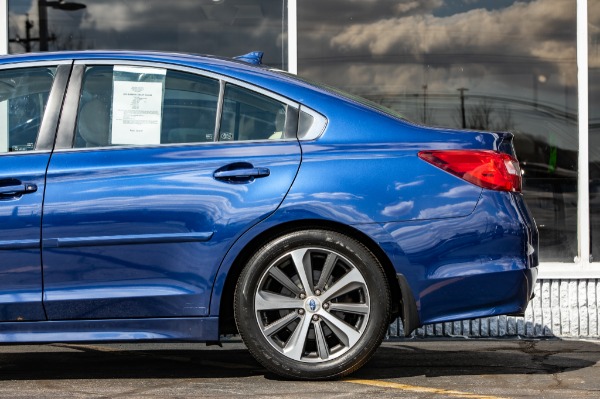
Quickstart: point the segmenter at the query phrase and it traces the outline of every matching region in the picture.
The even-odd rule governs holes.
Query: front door
[[[45,183],[45,175],[56,130],[56,124],[70,65],[60,66],[33,66],[18,68],[0,69],[0,321],[33,321],[46,319],[42,303],[42,281],[40,249],[40,234]]]

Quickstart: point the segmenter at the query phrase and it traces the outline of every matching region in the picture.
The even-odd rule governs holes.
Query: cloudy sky
[[[468,87],[472,91],[511,93],[517,87],[533,89],[536,84],[539,99],[575,109],[576,79],[576,0],[539,0],[533,1],[485,0],[302,0],[298,2],[300,71],[304,74],[364,94],[414,89],[426,84],[431,92],[453,91],[458,87]],[[280,67],[287,57],[285,38],[284,0],[128,0],[79,0],[88,8],[69,12],[49,8],[50,30],[59,37],[50,47],[109,48],[128,48],[185,51],[231,56],[258,49],[265,51],[267,60]],[[37,2],[33,0],[9,0],[10,35],[24,37],[25,13],[36,23]],[[17,44],[10,44],[13,52],[24,50]],[[574,95],[565,99],[565,90]],[[37,35],[37,26],[31,32]]]
[[[104,49],[141,49],[179,51],[228,56],[240,55],[255,50],[265,51],[265,61],[281,68],[282,62],[287,62],[287,52],[284,39],[286,26],[282,22],[284,0],[138,0],[119,1],[113,0],[67,0],[87,5],[84,10],[68,11],[48,9],[49,30],[57,35],[58,39],[49,48]],[[37,0],[9,0],[9,37],[24,36],[25,14],[29,13],[31,19],[37,24]],[[23,47],[11,43],[11,52],[23,52]],[[37,37],[37,25],[31,34]]]
[[[390,1],[372,0],[330,0],[326,2],[315,0],[305,0],[300,10],[300,70],[309,75],[324,76],[329,83],[358,91],[414,90],[426,84],[431,92],[455,91],[457,87],[468,87],[472,91],[503,93],[509,95],[516,90],[524,97],[532,97],[533,85],[537,85],[539,100],[552,102],[565,108],[565,89],[574,95],[567,99],[568,107],[575,107],[576,81],[576,7],[575,0],[501,1],[451,0]],[[530,89],[527,95],[524,88]]]

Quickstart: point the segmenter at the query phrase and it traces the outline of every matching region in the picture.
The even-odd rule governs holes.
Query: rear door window
[[[228,83],[225,89],[223,107],[219,136],[219,141],[267,140],[274,140],[290,138],[295,138],[296,132],[292,126],[298,126],[289,122],[288,105],[275,99],[248,89]]]

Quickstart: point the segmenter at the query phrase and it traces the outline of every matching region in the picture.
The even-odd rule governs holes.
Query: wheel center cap
[[[321,307],[321,303],[318,298],[314,297],[309,297],[305,300],[304,305],[304,307],[306,311],[310,313],[314,313],[318,311]]]

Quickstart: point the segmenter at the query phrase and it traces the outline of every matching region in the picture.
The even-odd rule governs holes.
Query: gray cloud
[[[337,0],[323,6],[311,0],[304,11],[299,10],[300,15],[307,14],[315,18],[307,21],[300,19],[299,69],[301,73],[359,93],[419,92],[422,84],[427,84],[430,92],[455,92],[456,88],[469,85],[470,93],[494,93],[514,96],[516,92],[527,90],[526,97],[531,96],[533,81],[542,75],[543,84],[538,85],[539,99],[564,105],[569,100],[569,107],[575,108],[574,97],[565,99],[565,93],[576,93],[576,8],[574,2],[565,0],[541,0],[526,2],[497,1],[493,2],[461,1],[407,1],[399,2],[385,1],[358,6],[351,1],[344,10],[334,11],[341,4]],[[349,17],[350,8],[358,18]]]

